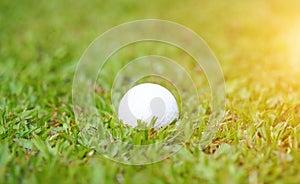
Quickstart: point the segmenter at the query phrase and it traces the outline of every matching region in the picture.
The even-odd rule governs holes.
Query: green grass
[[[299,44],[300,30],[292,30],[299,24],[299,2],[295,0],[285,2],[277,0],[268,3],[260,1],[193,1],[184,2],[176,1],[118,1],[77,2],[71,1],[15,1],[3,0],[0,5],[0,183],[179,183],[300,183],[300,146],[300,116],[299,53],[293,51]],[[202,129],[198,127],[189,141],[183,142],[183,149],[173,156],[158,163],[141,166],[124,165],[109,160],[82,142],[72,108],[72,81],[76,67],[81,55],[95,37],[114,26],[128,21],[146,18],[156,18],[174,21],[189,27],[205,39],[216,55],[224,72],[226,87],[226,113],[221,126],[214,140],[208,147],[202,148],[198,144],[201,137]],[[113,79],[108,78],[106,83],[97,95],[98,103],[104,110],[103,122],[121,139],[125,139],[121,133],[125,128],[130,134],[130,140],[138,144],[147,144],[164,138],[169,131],[161,131],[153,135],[153,131],[143,131],[131,130],[120,125],[108,104],[109,100],[108,82]],[[169,53],[168,57],[181,58],[187,66],[192,61],[176,51],[169,52],[168,48],[160,48],[154,51],[160,54]],[[199,119],[205,121],[209,115],[209,97],[203,95],[201,107],[203,113]],[[154,46],[150,45],[133,49],[140,56],[146,54]],[[130,59],[136,56],[126,51],[115,59]],[[199,79],[204,90],[207,84],[203,80],[203,75],[199,74]]]

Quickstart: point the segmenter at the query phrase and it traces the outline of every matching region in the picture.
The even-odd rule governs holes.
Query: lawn
[[[299,83],[300,75],[300,2],[296,0],[252,1],[221,0],[201,1],[158,1],[58,1],[17,1],[1,0],[0,5],[0,183],[166,183],[300,183],[300,87]],[[147,18],[152,18],[173,21],[188,27],[204,39],[216,56],[223,71],[226,87],[225,114],[216,135],[210,144],[204,147],[199,145],[203,129],[202,125],[208,120],[210,105],[209,87],[202,72],[194,72],[203,93],[200,99],[202,110],[192,136],[188,140],[181,142],[183,147],[176,154],[159,162],[146,165],[128,165],[116,162],[106,158],[97,150],[82,140],[79,123],[74,116],[72,97],[72,86],[77,64],[85,50],[94,39],[109,29],[122,23]],[[110,105],[110,92],[109,87],[113,78],[109,76],[121,67],[113,63],[103,80],[99,79],[95,92],[96,106],[101,109],[101,122],[112,131],[112,135],[123,141],[130,141],[136,144],[148,144],[165,138],[174,128],[174,124],[157,132],[150,130],[133,130],[122,125],[118,120]],[[184,65],[193,69],[193,60],[176,49],[154,43],[146,43],[121,50],[120,54],[112,57],[111,61],[123,61],[133,59],[137,56],[156,54],[180,60]]]

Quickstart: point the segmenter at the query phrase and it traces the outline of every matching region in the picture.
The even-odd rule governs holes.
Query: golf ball
[[[179,115],[178,105],[175,98],[169,90],[162,86],[157,84],[151,83],[144,83],[133,87],[123,96],[120,102],[118,110],[118,118],[123,121],[123,123],[134,127],[138,126],[137,121],[140,120],[147,123],[148,127],[153,118],[157,118],[154,125],[154,128],[158,129],[171,123],[176,119],[178,119]]]

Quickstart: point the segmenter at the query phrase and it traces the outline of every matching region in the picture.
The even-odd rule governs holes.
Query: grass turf
[[[51,1],[9,1],[5,0],[0,2],[0,160],[0,183],[176,183],[299,183],[300,156],[299,151],[300,115],[299,64],[299,45],[300,31],[298,17],[299,2],[291,0],[287,2],[279,1],[266,2],[258,1],[190,1],[186,2],[172,1],[131,2],[119,1],[112,2],[99,1],[95,2]],[[202,151],[197,143],[201,135],[200,130],[196,130],[189,142],[183,142],[184,148],[171,158],[155,164],[142,166],[129,166],[113,162],[96,153],[93,149],[82,144],[79,140],[78,134],[79,130],[72,110],[72,81],[78,60],[91,41],[106,30],[121,23],[142,18],[159,18],[178,22],[192,29],[205,39],[218,58],[223,70],[227,87],[226,114],[218,134],[210,146]],[[105,92],[99,96],[105,103],[106,97]],[[136,49],[138,53],[143,54],[143,50]],[[134,138],[138,139],[140,134],[136,134]],[[112,116],[108,110],[107,116]]]

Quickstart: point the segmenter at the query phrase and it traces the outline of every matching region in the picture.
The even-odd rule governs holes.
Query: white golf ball
[[[171,123],[176,119],[178,119],[179,115],[178,105],[175,98],[169,90],[162,86],[157,84],[151,83],[143,83],[132,88],[124,95],[120,102],[118,110],[118,115],[119,119],[123,121],[123,123],[134,127],[138,126],[137,121],[140,120],[147,123],[148,126],[154,117],[157,119],[154,125],[155,128],[158,129]]]

